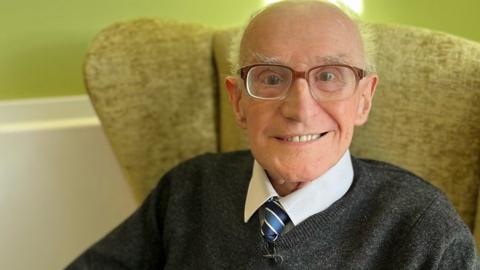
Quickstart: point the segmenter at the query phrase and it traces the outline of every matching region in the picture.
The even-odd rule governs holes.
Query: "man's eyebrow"
[[[326,64],[346,64],[348,63],[347,59],[349,58],[345,55],[339,55],[337,56],[330,56],[316,57],[315,59],[317,63]]]
[[[349,63],[347,55],[337,55],[335,56],[329,56],[315,57],[315,62],[319,64],[345,64]],[[255,52],[253,52],[252,55],[255,61],[259,63],[272,64],[281,64],[283,65],[286,64],[277,57],[273,57],[267,56],[261,53]]]
[[[285,64],[277,57],[270,57],[260,53],[256,52],[255,52],[251,54],[253,55],[253,57],[256,61],[260,63],[271,64]]]

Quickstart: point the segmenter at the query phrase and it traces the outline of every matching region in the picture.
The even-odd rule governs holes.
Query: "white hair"
[[[362,41],[364,69],[368,73],[376,72],[375,65],[375,55],[376,49],[374,40],[375,38],[371,25],[360,20],[358,15],[346,5],[339,3],[334,4],[349,18],[350,18],[357,28],[360,34],[361,40]],[[240,51],[241,41],[245,32],[246,28],[259,13],[271,6],[271,4],[255,12],[250,18],[247,23],[236,32],[233,34],[229,48],[228,60],[230,65],[230,74],[235,76],[240,68]],[[281,2],[292,2],[296,3],[309,2],[320,2],[328,4],[332,4],[333,3],[322,0],[285,0]]]

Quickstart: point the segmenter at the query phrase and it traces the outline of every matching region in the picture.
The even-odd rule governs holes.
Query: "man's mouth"
[[[312,134],[300,135],[288,137],[278,138],[285,141],[292,142],[307,142],[314,141],[319,139],[323,136],[329,132],[324,132],[322,133],[316,134]]]

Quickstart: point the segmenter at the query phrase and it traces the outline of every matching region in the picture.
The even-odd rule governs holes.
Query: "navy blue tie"
[[[264,221],[261,227],[261,234],[267,241],[272,242],[276,240],[283,230],[285,226],[290,220],[288,216],[282,208],[279,203],[275,198],[271,198],[264,205]]]

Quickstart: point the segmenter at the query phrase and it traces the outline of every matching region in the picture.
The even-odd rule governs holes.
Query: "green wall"
[[[455,34],[456,35],[480,42],[480,1],[476,0],[459,0],[455,1],[449,0],[364,0],[364,11],[361,17],[368,21],[379,22],[388,22],[418,26]]]
[[[261,6],[261,0],[200,0],[74,0],[70,1],[56,0],[30,0],[10,1],[2,0],[0,11],[0,100],[36,97],[72,95],[84,94],[84,89],[82,75],[82,67],[84,55],[91,40],[97,32],[116,21],[142,17],[151,17],[172,18],[184,21],[193,21],[215,26],[237,25],[246,20],[253,10]]]
[[[74,0],[70,1],[52,0],[32,0],[10,1],[4,0],[0,12],[0,100],[51,96],[76,95],[84,93],[84,89],[81,72],[84,55],[91,40],[98,31],[116,21],[142,17],[174,18],[179,20],[198,22],[215,26],[228,26],[237,25],[246,20],[252,12],[262,6],[263,0],[106,0]],[[453,33],[475,40],[480,41],[480,33],[477,29],[480,24],[480,16],[476,16],[480,8],[480,1],[470,0],[447,1],[443,0],[364,0],[364,13],[362,17],[369,21],[401,23],[421,26]]]

